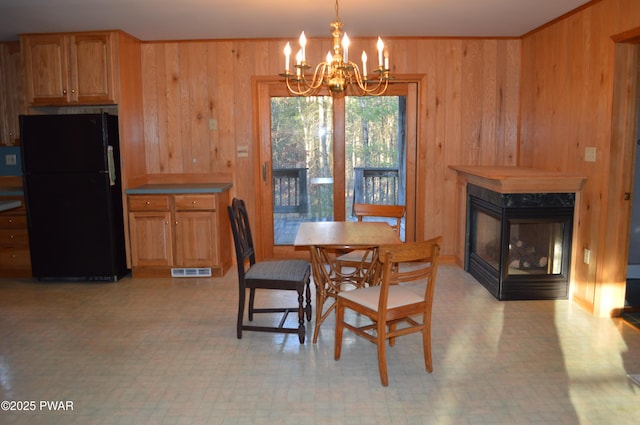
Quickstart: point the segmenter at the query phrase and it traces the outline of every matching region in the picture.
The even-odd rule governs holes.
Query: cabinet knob
[[[76,92],[74,88],[73,90],[72,88],[71,93],[75,93]]]
[[[14,239],[16,237],[13,235],[14,234],[10,235],[10,239]]]
[[[9,223],[13,223],[13,219],[9,219],[8,221]]]
[[[145,204],[146,205],[150,205],[150,201],[146,201]]]
[[[192,201],[192,204],[195,205],[197,204],[197,201],[193,200],[195,201]]]
[[[16,254],[12,254],[12,258],[16,259],[14,258],[16,258]]]
[[[67,94],[67,90],[65,89],[63,89],[63,95],[66,95]]]

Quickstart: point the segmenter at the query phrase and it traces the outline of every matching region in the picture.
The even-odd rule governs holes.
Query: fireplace
[[[465,269],[499,300],[568,299],[573,217],[576,193],[500,193],[472,184],[467,184],[467,224],[465,256]]]

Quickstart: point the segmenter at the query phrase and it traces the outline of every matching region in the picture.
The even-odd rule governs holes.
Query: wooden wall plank
[[[218,45],[209,45],[206,60],[207,73],[206,77],[207,94],[206,105],[208,112],[208,120],[212,121],[206,124],[208,129],[209,141],[209,171],[221,172],[227,167],[227,160],[231,160],[225,156],[226,151],[220,147],[219,124],[219,114],[221,106],[219,100],[218,90],[219,80],[217,71],[218,53]]]
[[[181,132],[182,109],[182,105],[180,101],[180,83],[181,75],[179,47],[178,43],[170,43],[165,46],[164,53],[164,63],[165,67],[163,76],[164,80],[166,100],[166,108],[165,119],[162,123],[164,127],[164,139],[159,141],[166,156],[162,157],[164,173],[181,173],[187,171],[182,168],[182,151],[181,146],[183,142],[188,143],[188,140],[183,140]]]
[[[157,53],[162,47],[157,45],[157,48],[142,49],[142,60],[147,66],[142,68],[142,82],[145,95],[143,99],[144,108],[146,112],[144,119],[144,135],[146,143],[146,155],[145,162],[158,166],[161,162],[159,148],[159,143],[160,137],[159,132],[161,127],[159,121],[160,110],[166,110],[161,103],[161,99],[159,98]],[[157,172],[157,168],[152,171]]]
[[[210,153],[209,122],[210,117],[209,110],[208,76],[209,72],[208,66],[209,44],[201,42],[187,44],[189,68],[188,91],[187,99],[189,112],[187,125],[189,129],[191,145],[190,156],[185,155],[185,169],[191,168],[192,172],[199,174],[210,172]]]

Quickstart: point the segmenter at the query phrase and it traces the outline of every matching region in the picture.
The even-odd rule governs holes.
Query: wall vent
[[[212,277],[211,268],[171,268],[171,277]]]

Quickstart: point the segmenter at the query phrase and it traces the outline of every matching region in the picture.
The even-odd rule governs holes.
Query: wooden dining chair
[[[405,206],[399,205],[356,204],[353,205],[353,212],[359,222],[365,221],[366,218],[382,219],[395,219],[395,224],[389,224],[401,237],[401,221],[405,214]],[[353,250],[337,257],[335,261],[339,271],[344,267],[356,267],[364,260],[365,263],[371,263],[371,252],[366,252],[362,250]]]
[[[431,349],[431,313],[442,237],[437,237],[426,241],[383,246],[379,247],[378,259],[381,270],[379,276],[380,284],[337,294],[336,309],[336,324],[334,358],[339,361],[341,353],[343,332],[345,328],[352,331],[377,345],[379,374],[383,386],[388,386],[386,340],[393,347],[396,337],[422,331],[422,337],[425,367],[429,373],[433,371]],[[369,318],[371,323],[360,326],[349,323],[345,320],[345,312],[348,309]],[[414,292],[407,282],[424,284],[424,290]],[[393,266],[399,263],[411,264],[415,267],[405,267],[401,269]]]
[[[247,210],[243,200],[234,198],[228,209],[235,246],[238,273],[239,293],[239,299],[237,321],[237,338],[241,339],[243,330],[268,332],[297,333],[301,344],[305,342],[305,315],[307,321],[311,321],[310,263],[306,261],[297,259],[256,262],[254,245],[250,228]],[[285,307],[255,308],[256,289],[297,291],[298,307]],[[253,315],[259,313],[283,313],[278,326],[261,326],[244,324],[244,313],[247,288],[249,291],[248,320],[253,322]],[[284,327],[289,312],[297,312],[298,316],[298,327]],[[306,293],[306,306],[304,302]]]

